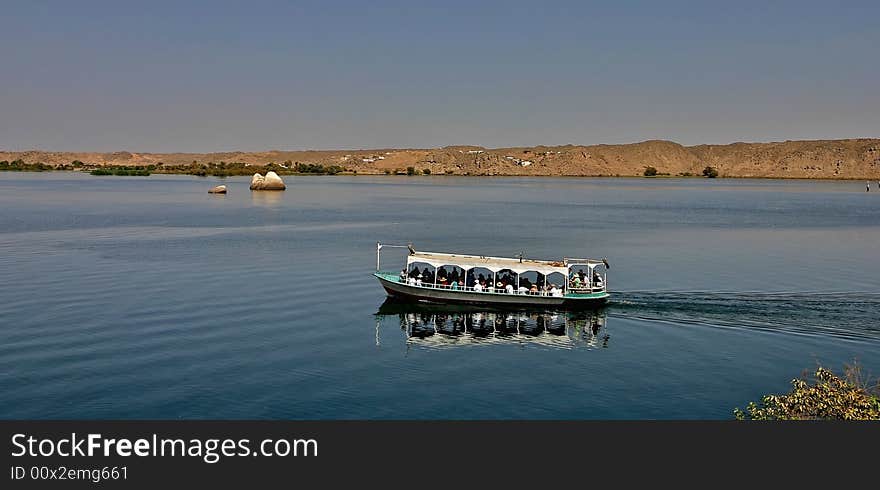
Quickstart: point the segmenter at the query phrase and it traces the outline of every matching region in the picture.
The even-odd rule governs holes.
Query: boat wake
[[[616,293],[608,307],[608,316],[655,321],[665,321],[683,324],[698,324],[729,328],[738,328],[814,336],[828,335],[854,341],[880,341],[880,293],[856,292],[785,292],[763,293],[750,292],[654,291],[628,291]]]

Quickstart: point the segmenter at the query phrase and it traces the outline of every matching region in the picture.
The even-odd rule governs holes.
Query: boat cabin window
[[[491,285],[493,278],[493,271],[487,268],[481,267],[475,267],[468,270],[466,284],[469,289],[472,289],[478,292],[487,291]]]
[[[516,291],[517,278],[518,274],[510,269],[500,269],[495,275],[495,282],[494,286],[496,292],[512,293]]]
[[[519,283],[516,291],[520,294],[540,295],[548,291],[545,287],[545,278],[544,274],[534,271],[526,271],[519,274]]]
[[[604,274],[599,270],[602,265],[595,265],[591,267],[586,265],[572,265],[569,270],[568,283],[568,288],[572,290],[591,290],[604,287]]]
[[[414,262],[410,264],[406,279],[409,284],[421,285],[424,284],[434,284],[435,268],[428,263]]]
[[[445,265],[438,268],[437,271],[436,284],[441,287],[460,288],[464,288],[464,271],[461,267],[453,265]]]

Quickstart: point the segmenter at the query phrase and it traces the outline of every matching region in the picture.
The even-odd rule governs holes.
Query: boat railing
[[[417,279],[397,277],[397,281],[404,284],[420,287],[453,291],[484,293],[509,294],[516,295],[539,296],[552,297],[550,296],[562,297],[565,293],[586,294],[600,292],[604,292],[605,288],[601,286],[582,288],[577,288],[569,287],[565,292],[560,288],[557,289],[555,294],[549,290],[543,290],[533,291],[522,288],[522,289],[515,288],[511,291],[505,290],[507,288],[462,286],[454,287],[450,285],[441,283],[425,282]]]
[[[569,287],[568,290],[569,293],[580,294],[589,294],[597,292],[604,292],[605,288],[602,286],[596,286],[592,287]]]

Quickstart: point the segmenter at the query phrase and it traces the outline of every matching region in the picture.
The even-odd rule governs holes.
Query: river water
[[[854,359],[877,377],[880,371],[880,188],[865,192],[865,183],[721,179],[508,178],[291,176],[286,192],[250,192],[247,178],[216,179],[186,176],[98,177],[76,173],[5,173],[0,179],[0,418],[270,419],[730,419],[733,410],[768,393],[787,392],[790,380],[820,363],[837,371]],[[385,293],[374,278],[376,241],[413,244],[423,250],[553,259],[565,256],[608,257],[611,304],[596,312],[499,312],[384,304]],[[385,249],[382,269],[399,270],[405,258],[399,250]],[[228,195],[209,195],[206,190],[222,182],[230,188]]]

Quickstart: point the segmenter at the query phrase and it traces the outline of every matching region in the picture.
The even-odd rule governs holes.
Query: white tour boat
[[[411,245],[392,245],[377,243],[377,262],[375,276],[392,299],[431,303],[486,305],[510,307],[591,308],[605,303],[609,296],[607,285],[608,260],[568,258],[556,261],[528,259],[523,257],[509,258],[417,251]],[[405,266],[398,272],[382,271],[380,267],[380,250],[385,247],[404,247],[410,249]]]

